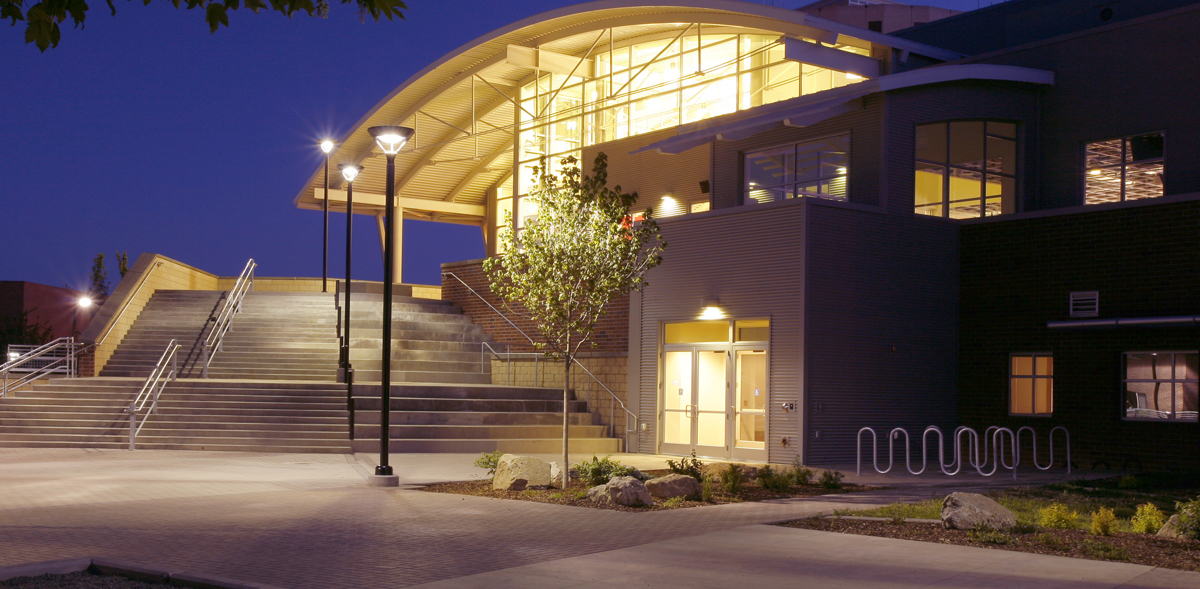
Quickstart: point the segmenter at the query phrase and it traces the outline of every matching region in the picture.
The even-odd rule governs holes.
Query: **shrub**
[[[840,489],[843,485],[842,480],[844,475],[838,471],[832,470],[825,470],[820,477],[820,483],[823,488],[831,490]]]
[[[1049,506],[1038,511],[1038,523],[1042,526],[1047,528],[1066,529],[1075,529],[1079,527],[1079,514],[1068,509],[1065,505],[1055,502]]]
[[[988,544],[1003,545],[1013,545],[1017,544],[1016,539],[1009,535],[995,530],[984,528],[977,528],[968,531],[968,537],[972,540]]]
[[[1177,502],[1176,507],[1178,514],[1177,524],[1179,529],[1182,534],[1192,539],[1200,539],[1200,497],[1195,500],[1187,502]]]
[[[706,477],[701,482],[701,500],[708,503],[714,502],[715,485],[712,479]]]
[[[776,492],[786,492],[790,488],[792,481],[790,474],[786,471],[780,472],[775,472],[769,465],[765,465],[759,469],[757,476],[758,482],[766,489]]]
[[[678,507],[682,505],[685,499],[681,495],[676,497],[672,497],[662,502],[660,506],[664,508],[671,508]]]
[[[608,456],[601,459],[593,455],[592,460],[579,463],[575,468],[579,477],[588,487],[606,484],[612,477],[628,476],[629,468]]]
[[[1117,487],[1120,489],[1139,489],[1142,485],[1142,481],[1137,476],[1131,475],[1124,475],[1117,480]]]
[[[481,457],[474,462],[474,466],[488,471],[488,477],[494,477],[500,459],[504,453],[498,449],[497,451],[489,453],[483,453]]]
[[[1114,533],[1118,521],[1112,509],[1102,508],[1100,510],[1091,514],[1091,533],[1095,535],[1110,536]]]
[[[1035,538],[1039,543],[1053,550],[1060,551],[1065,551],[1070,548],[1070,544],[1054,535],[1049,533],[1041,533]]]
[[[796,485],[811,485],[815,474],[813,470],[807,467],[802,464],[798,456],[793,461],[791,475],[792,483]]]
[[[1131,521],[1132,532],[1139,533],[1155,534],[1165,525],[1166,519],[1165,514],[1152,503],[1145,503],[1137,507],[1137,511]]]
[[[682,458],[679,462],[669,459],[667,461],[668,468],[672,473],[690,476],[698,481],[703,482],[704,478],[703,469],[703,464],[697,459],[694,453],[689,457]]]
[[[723,490],[730,494],[736,494],[740,489],[744,482],[745,476],[739,465],[730,463],[720,471],[720,483]]]

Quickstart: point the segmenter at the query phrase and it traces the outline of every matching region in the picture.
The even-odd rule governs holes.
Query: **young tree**
[[[116,257],[118,264],[119,274],[122,280],[128,272],[128,260],[127,251],[123,251],[121,252],[116,252]]]
[[[7,350],[9,344],[22,345],[39,345],[49,342],[51,334],[51,328],[47,325],[42,325],[31,321],[29,317],[29,311],[22,311],[18,314],[0,317],[0,353],[4,354],[0,359],[0,364],[7,361]]]
[[[597,323],[612,300],[633,291],[641,291],[647,284],[644,273],[661,263],[665,244],[649,209],[645,210],[643,219],[635,223],[631,212],[638,195],[622,193],[620,187],[607,188],[607,157],[601,152],[595,159],[592,176],[582,174],[573,156],[562,160],[566,168],[561,178],[547,172],[544,161],[536,170],[538,185],[529,198],[537,202],[537,219],[527,223],[519,238],[512,230],[511,214],[506,214],[506,229],[499,236],[505,255],[485,260],[484,267],[493,291],[505,302],[506,308],[533,321],[544,341],[535,344],[550,357],[561,361],[564,368],[563,399],[563,488],[569,483],[569,424],[570,368],[582,346],[591,342]]]
[[[109,290],[109,285],[107,279],[107,272],[104,261],[105,257],[105,253],[98,253],[94,259],[93,263],[91,280],[92,284],[91,289],[91,295],[97,299],[101,299],[107,297]]]

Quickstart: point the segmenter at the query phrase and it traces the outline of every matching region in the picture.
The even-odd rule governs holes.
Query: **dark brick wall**
[[[499,344],[509,344],[513,352],[534,350],[527,339],[454,277],[442,275],[442,298],[462,308],[468,316]],[[624,296],[615,300],[598,323],[593,340],[599,345],[595,348],[584,348],[583,352],[628,353],[629,297]],[[540,335],[532,321],[520,317],[519,313],[507,312],[500,299],[491,292],[487,278],[482,269],[483,259],[442,264],[443,272],[449,272],[461,279],[498,310],[505,311],[505,316],[537,342]]]
[[[961,227],[961,296],[959,406],[961,424],[979,428],[995,425],[1011,427],[1032,426],[1044,437],[1051,427],[1061,425],[1069,429],[1076,464],[1088,468],[1099,461],[1113,468],[1196,469],[1200,458],[1200,424],[1122,421],[1121,353],[1131,351],[1175,351],[1200,349],[1200,329],[1195,326],[1087,329],[1048,329],[1047,321],[1068,320],[1069,292],[1099,290],[1101,319],[1200,314],[1200,199],[1035,218],[982,222]],[[1055,358],[1053,417],[1008,417],[1008,354],[1020,352],[1052,352]]]

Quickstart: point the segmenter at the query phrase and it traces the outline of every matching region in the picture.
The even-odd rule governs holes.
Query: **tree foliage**
[[[118,270],[121,280],[125,277],[128,271],[128,258],[127,251],[123,251],[119,252],[116,252],[116,257],[118,264]]]
[[[0,353],[7,353],[8,344],[23,345],[40,345],[48,342],[52,334],[49,325],[41,325],[30,321],[28,311],[23,311],[18,314],[0,317]],[[0,363],[7,361],[7,356],[0,357]]]
[[[0,0],[0,20],[9,19],[13,27],[20,21],[26,21],[25,42],[35,44],[43,52],[50,47],[57,47],[61,36],[60,24],[70,16],[75,28],[83,28],[89,7],[86,0],[41,0],[25,8],[26,0]],[[329,9],[328,0],[269,0],[269,3],[262,0],[169,0],[175,8],[201,9],[212,34],[220,27],[229,25],[228,12],[243,7],[255,13],[265,9],[281,13],[290,17],[299,12],[312,16],[326,17]],[[402,0],[341,0],[342,4],[357,3],[361,19],[368,15],[377,22],[383,17],[405,19],[402,10],[408,9]],[[116,15],[116,8],[113,0],[105,0],[112,15]],[[151,0],[142,0],[144,5],[150,4]]]
[[[591,175],[582,174],[573,156],[562,160],[565,169],[561,178],[547,172],[544,160],[536,170],[538,185],[529,198],[537,204],[537,217],[528,222],[519,237],[512,231],[512,216],[509,212],[499,240],[506,254],[483,263],[493,292],[503,300],[507,309],[534,322],[542,339],[534,344],[551,357],[561,360],[564,366],[563,465],[568,465],[570,368],[577,353],[592,340],[597,324],[615,298],[646,288],[645,272],[661,263],[665,244],[649,208],[638,223],[630,213],[638,194],[624,194],[619,186],[607,187],[607,158],[602,152],[596,157]],[[568,468],[563,468],[565,489]]]
[[[107,297],[109,290],[108,275],[105,266],[105,253],[98,253],[94,258],[93,262],[90,293],[93,298],[100,299]]]

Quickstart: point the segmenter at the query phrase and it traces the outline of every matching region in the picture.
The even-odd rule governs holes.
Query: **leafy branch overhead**
[[[76,28],[83,28],[89,6],[85,0],[42,0],[25,8],[26,0],[0,0],[0,20],[9,19],[14,27],[20,21],[26,21],[25,42],[35,44],[43,52],[50,47],[57,47],[61,36],[60,24],[69,17]],[[219,26],[229,26],[228,12],[243,7],[255,13],[261,10],[269,10],[281,13],[289,17],[300,12],[313,16],[326,17],[329,10],[328,0],[268,0],[269,4],[261,0],[169,0],[176,8],[199,9],[203,11],[211,33],[215,33]],[[340,0],[344,4],[355,3],[358,7],[361,19],[369,16],[377,22],[383,17],[405,19],[402,10],[408,9],[402,0]],[[113,16],[117,13],[113,0],[105,0]],[[150,4],[151,0],[142,0],[144,5]]]

